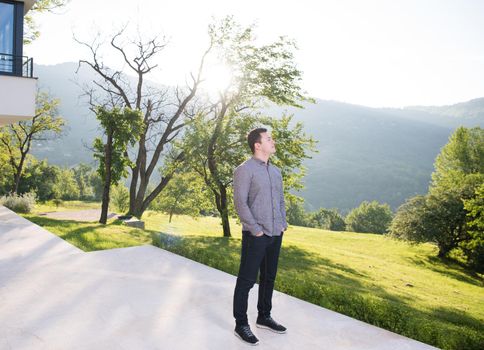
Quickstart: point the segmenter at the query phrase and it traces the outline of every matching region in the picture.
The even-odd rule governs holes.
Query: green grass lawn
[[[456,264],[435,258],[437,248],[431,244],[413,245],[393,240],[381,235],[335,232],[299,227],[290,227],[284,237],[276,286],[277,290],[375,325],[444,349],[484,349],[484,285],[482,276],[472,274]],[[148,211],[144,216],[146,231],[122,226],[119,221],[111,221],[105,226],[95,223],[79,223],[74,221],[50,219],[33,214],[24,216],[86,251],[124,247],[151,243],[153,239],[155,245],[232,274],[237,275],[240,252],[241,229],[234,219],[231,223],[233,238],[221,238],[222,230],[218,219],[209,217],[195,219],[183,216],[174,216],[172,223],[168,223],[168,215]],[[56,210],[45,206],[44,211]]]

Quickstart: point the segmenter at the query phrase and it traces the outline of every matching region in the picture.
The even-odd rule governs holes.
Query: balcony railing
[[[33,78],[33,58],[29,58],[25,56],[16,56],[9,54],[0,53],[0,75],[9,75],[22,77],[26,77]]]

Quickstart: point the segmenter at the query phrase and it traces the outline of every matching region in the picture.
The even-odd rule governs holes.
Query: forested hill
[[[98,123],[88,107],[85,98],[80,97],[82,93],[79,84],[89,83],[96,77],[91,71],[85,68],[80,69],[79,74],[75,74],[78,67],[77,63],[65,63],[51,66],[35,65],[34,72],[38,78],[38,88],[50,93],[52,97],[60,99],[60,106],[59,110],[60,114],[67,122],[67,128],[64,136],[55,141],[40,143],[33,150],[34,155],[40,159],[46,158],[52,163],[59,165],[63,165],[72,166],[81,163],[93,163],[92,152],[86,146],[91,146],[93,140],[100,132],[98,129]]]
[[[426,192],[433,167],[433,162],[440,149],[447,141],[453,130],[459,125],[473,126],[477,125],[484,126],[484,98],[451,106],[437,107],[410,107],[403,109],[377,109],[331,101],[317,100],[315,104],[307,104],[305,109],[291,109],[287,111],[295,115],[294,120],[304,122],[306,131],[316,139],[319,152],[305,163],[308,169],[305,181],[306,189],[301,192],[309,209],[320,207],[335,207],[345,211],[354,207],[364,200],[376,200],[389,203],[394,209],[410,196]],[[94,75],[84,68],[76,76],[77,63],[65,63],[53,66],[36,66],[35,71],[39,79],[39,86],[62,100],[60,112],[68,121],[69,129],[64,137],[54,142],[36,145],[34,153],[37,157],[44,158],[55,164],[74,165],[80,162],[92,162],[92,154],[83,144],[90,145],[97,132],[97,123],[85,104],[79,101],[80,89],[73,81],[81,83],[91,81]],[[283,110],[274,108],[268,112],[278,117]]]

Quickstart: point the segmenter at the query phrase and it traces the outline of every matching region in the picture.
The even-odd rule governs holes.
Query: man
[[[247,314],[249,292],[256,281],[258,272],[260,270],[258,301],[257,307],[258,311],[256,326],[280,333],[286,333],[286,328],[271,319],[272,297],[283,233],[287,228],[282,179],[280,170],[269,162],[270,156],[275,153],[275,143],[267,129],[263,128],[258,128],[251,131],[248,135],[248,143],[253,156],[235,169],[234,174],[234,203],[242,225],[242,247],[240,267],[234,294],[233,312],[236,322],[235,333],[239,338],[248,343],[254,345],[258,344],[258,339],[252,332],[248,323]]]

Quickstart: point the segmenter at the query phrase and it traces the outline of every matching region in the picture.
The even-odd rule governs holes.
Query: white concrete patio
[[[85,253],[54,235],[0,206],[0,349],[104,349],[245,349],[251,348],[233,335],[232,298],[236,277],[152,246],[146,246]],[[435,348],[370,325],[278,292],[274,294],[273,317],[288,327],[288,333],[282,335],[255,328],[257,285],[250,294],[249,321],[260,340],[259,349],[343,349],[422,350]]]

